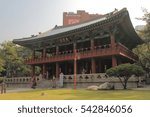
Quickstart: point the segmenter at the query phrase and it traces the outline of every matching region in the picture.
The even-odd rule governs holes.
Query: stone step
[[[42,80],[38,82],[36,88],[53,88],[58,87],[58,82],[56,81],[49,80],[43,79]]]

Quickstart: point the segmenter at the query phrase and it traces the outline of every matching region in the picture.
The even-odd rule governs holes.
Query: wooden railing
[[[134,61],[137,61],[138,59],[137,55],[136,55],[131,51],[127,48],[121,44],[120,43],[116,43],[115,47],[112,48],[110,44],[105,45],[97,46],[94,47],[94,50],[90,50],[92,49],[90,48],[77,49],[77,59],[81,59],[95,57],[109,56],[114,55],[121,55],[126,57]],[[36,64],[45,63],[54,62],[63,61],[74,60],[74,53],[71,52],[73,51],[69,51],[65,52],[61,52],[61,54],[55,55],[49,57],[41,58],[27,59],[25,62],[25,63],[30,64]]]
[[[117,43],[116,47],[117,46],[116,48],[118,48],[119,54],[123,56],[125,56],[135,61],[139,60],[138,59],[138,56],[135,54],[130,50],[120,43]]]

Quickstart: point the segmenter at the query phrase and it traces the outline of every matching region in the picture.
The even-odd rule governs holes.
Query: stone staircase
[[[54,83],[50,80],[43,79],[39,81],[38,80],[36,88],[52,88],[53,84]]]
[[[59,81],[57,81],[53,82],[52,80],[42,79],[38,81],[37,84],[36,88],[59,88]]]

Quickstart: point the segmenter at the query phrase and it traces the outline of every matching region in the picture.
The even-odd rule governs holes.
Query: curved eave
[[[42,42],[44,38],[45,41],[54,39],[59,37],[60,36],[67,34],[67,33],[70,34],[79,30],[83,30],[88,27],[99,22],[104,21],[105,21],[106,17],[104,17],[96,20],[94,20],[86,23],[70,26],[61,28],[50,30],[37,36],[33,37],[18,39],[14,39],[13,42],[20,45],[26,46],[27,42],[29,45],[29,43],[33,43]]]
[[[121,26],[124,32],[129,38],[128,39],[129,43],[127,44],[131,44],[130,50],[131,49],[135,48],[138,44],[140,44],[144,43],[142,39],[138,36],[134,28],[130,19],[130,17],[128,13],[128,11],[126,15],[125,13],[125,16],[122,21],[121,24]]]
[[[117,21],[120,18],[121,21],[122,19],[124,20],[120,22],[123,29],[130,38],[131,39],[130,41],[137,42],[134,44],[133,42],[133,47],[137,45],[138,44],[142,43],[142,41],[138,36],[135,31],[130,20],[130,18],[128,12],[126,8],[123,9],[117,12],[110,15],[106,15],[105,17],[91,21],[84,23],[76,25],[73,25],[65,27],[55,29],[51,30],[48,31],[39,35],[34,37],[18,39],[14,39],[13,42],[17,44],[31,48],[34,44],[36,45],[40,43],[43,43],[43,39],[45,42],[49,42],[55,39],[67,35],[65,34],[70,34],[70,35],[74,33],[75,32],[83,31],[92,27],[98,26],[100,27],[104,25],[112,22],[112,25],[115,20]]]
[[[50,40],[60,36],[61,35],[63,35],[67,33],[71,34],[71,33],[82,30],[86,30],[85,29],[90,27],[91,26],[95,26],[97,24],[101,24],[99,25],[106,24],[108,22],[109,22],[110,19],[120,14],[121,13],[123,12],[121,11],[126,11],[125,7],[124,9],[121,10],[108,17],[107,14],[105,17],[91,21],[84,23],[76,25],[64,27],[52,30],[50,30],[37,36],[33,37],[18,39],[14,39],[13,42],[20,45],[26,46],[26,43],[30,44],[31,43],[35,43],[45,40]]]

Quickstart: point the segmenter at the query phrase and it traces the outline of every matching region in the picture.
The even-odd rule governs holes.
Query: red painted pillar
[[[42,74],[43,78],[46,78],[46,66],[47,65],[43,64],[43,69],[42,67],[43,71],[42,69],[43,73]]]
[[[76,83],[76,79],[77,75],[76,77],[77,73],[77,56],[76,47],[76,43],[74,43],[73,47],[74,45],[74,89],[76,89],[76,85],[77,85]]]
[[[118,66],[117,65],[117,60],[116,56],[112,56],[112,67]]]
[[[32,55],[33,60],[35,57],[35,50],[33,50]]]
[[[92,73],[96,73],[96,68],[95,59],[93,58],[91,59],[92,67]]]
[[[47,57],[46,56],[46,48],[43,48],[42,55],[43,58]]]
[[[121,63],[121,58],[117,58],[117,62],[118,64],[116,65],[120,65],[122,62]]]
[[[31,72],[32,79],[35,78],[35,66],[34,65],[30,66],[32,67],[32,72],[31,70],[32,74]]]
[[[60,78],[59,77],[59,64],[60,63],[56,62],[56,79]]]
[[[100,58],[98,65],[99,63],[98,72],[102,73],[102,60]]]
[[[60,54],[59,53],[59,46],[56,46],[56,55]]]
[[[60,63],[56,62],[56,79],[60,78],[59,77],[59,64]],[[59,53],[59,46],[56,46],[56,55],[60,54]]]
[[[91,69],[92,73],[96,73],[96,68],[95,59],[93,57],[91,60]],[[92,38],[91,43],[91,51],[95,50],[94,49],[94,40]]]
[[[95,40],[91,39],[91,50],[94,50],[94,41]]]
[[[111,43],[111,47],[114,48],[115,46],[115,39],[114,34],[111,33],[110,36]]]
[[[115,40],[115,38],[113,33],[111,33],[110,36],[111,42],[111,46],[113,50],[115,47],[115,43],[116,45]],[[117,65],[117,60],[116,56],[113,55],[112,58],[112,67],[118,66]]]

